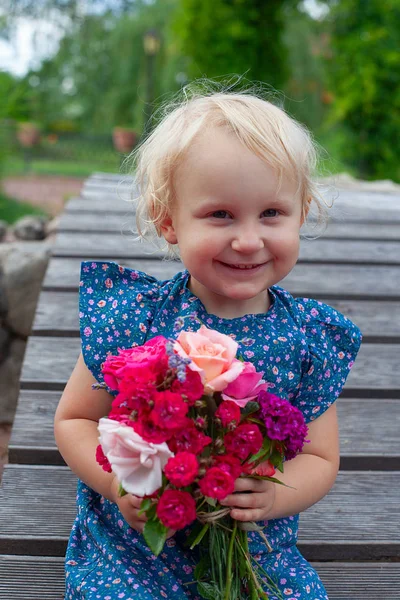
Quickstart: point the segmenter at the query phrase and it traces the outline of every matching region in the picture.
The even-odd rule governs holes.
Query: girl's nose
[[[264,242],[262,238],[253,230],[249,230],[247,229],[233,239],[231,246],[233,250],[241,253],[250,254],[254,253],[260,250],[264,247]]]

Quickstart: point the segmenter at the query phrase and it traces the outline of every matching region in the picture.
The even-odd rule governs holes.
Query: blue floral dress
[[[228,320],[207,313],[199,299],[192,294],[187,286],[189,275],[187,271],[180,272],[170,280],[160,281],[146,274],[108,262],[86,262],[82,264],[80,287],[80,314],[82,349],[85,362],[97,381],[102,382],[101,367],[108,353],[117,354],[117,348],[131,347],[159,334],[175,339],[181,329],[197,331],[201,323],[231,336],[239,343],[239,353],[264,373],[264,379],[273,384],[272,392],[287,398],[302,411],[307,422],[316,419],[338,398],[361,343],[361,333],[353,323],[329,306],[311,299],[295,299],[278,285],[270,289],[271,306],[266,314],[256,314]],[[195,554],[185,548],[184,542],[190,530],[178,532],[167,541],[162,553],[157,557],[148,549],[141,534],[130,528],[115,505],[79,481],[77,493],[77,516],[71,534],[66,557],[66,599],[110,600],[199,599],[194,581]],[[299,515],[268,521],[265,531],[273,550],[269,552],[258,533],[249,532],[249,547],[258,562],[272,577],[284,598],[288,600],[327,600],[327,594],[317,574],[296,547]],[[277,600],[277,596],[269,594],[270,600]]]

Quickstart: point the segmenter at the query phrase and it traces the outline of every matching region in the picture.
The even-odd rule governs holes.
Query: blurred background
[[[310,128],[316,139],[327,151],[320,166],[321,174],[345,172],[366,180],[389,179],[400,183],[400,0],[13,0],[0,0],[0,219],[11,223],[27,212],[59,213],[68,197],[77,193],[84,178],[94,171],[119,172],[124,158],[150,126],[150,117],[158,105],[194,79],[205,77],[220,79],[233,74],[245,75],[247,81],[262,81],[278,92],[278,97],[288,112]]]

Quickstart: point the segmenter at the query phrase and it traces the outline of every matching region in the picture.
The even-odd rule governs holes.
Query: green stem
[[[250,600],[257,600],[258,598],[257,589],[254,583],[251,561],[249,565],[249,553],[248,538],[246,530],[242,531],[243,548],[245,553],[248,558],[247,564],[248,566],[248,571],[250,571],[248,578],[248,582],[250,595]]]
[[[208,530],[210,526],[210,524],[208,523],[203,526],[203,527],[193,542],[190,547],[191,551],[197,544],[199,544],[202,539]]]
[[[234,520],[233,528],[228,550],[227,561],[227,573],[225,593],[224,600],[230,600],[230,593],[232,577],[231,578],[232,566],[232,561],[233,549],[235,541],[237,530],[237,522],[238,521]]]

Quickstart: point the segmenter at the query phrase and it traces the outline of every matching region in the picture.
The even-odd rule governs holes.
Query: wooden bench
[[[400,380],[398,376],[400,339],[400,196],[343,192],[338,201],[335,216],[323,238],[315,241],[303,241],[299,263],[283,283],[293,295],[316,297],[331,304],[354,320],[364,332],[364,344],[338,405],[341,443],[341,469],[335,486],[326,498],[303,514],[301,520],[299,546],[304,555],[314,564],[325,584],[331,600],[400,600],[400,521],[397,508],[400,485]],[[61,220],[56,244],[44,281],[21,375],[21,390],[9,450],[10,463],[5,469],[0,496],[0,600],[61,599],[63,595],[63,557],[75,512],[75,477],[64,464],[53,439],[53,419],[55,408],[80,350],[77,305],[80,261],[87,259],[114,260],[165,279],[181,268],[178,262],[160,262],[161,253],[147,245],[134,242],[128,228],[134,225],[133,208],[117,198],[126,195],[127,184],[116,189],[117,177],[97,173],[87,181],[81,197],[70,201]]]

